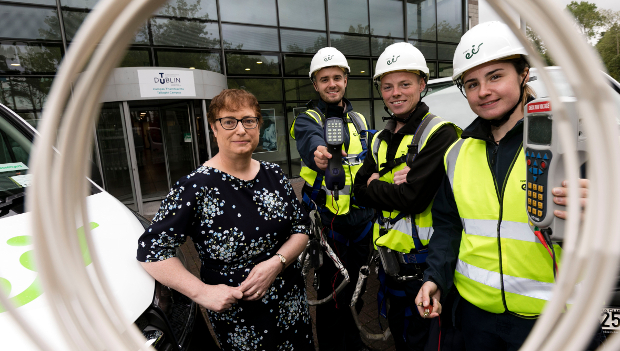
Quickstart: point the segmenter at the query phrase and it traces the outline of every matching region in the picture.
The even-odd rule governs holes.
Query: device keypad
[[[551,153],[545,150],[536,150],[527,148],[526,151],[527,175],[527,186],[523,189],[527,189],[527,211],[533,221],[542,221],[546,214],[545,201],[547,196],[545,190],[547,183],[547,173],[551,158]]]
[[[337,120],[328,120],[327,122],[328,126],[327,127],[326,138],[328,143],[333,144],[341,143],[343,139],[342,124],[342,122]]]

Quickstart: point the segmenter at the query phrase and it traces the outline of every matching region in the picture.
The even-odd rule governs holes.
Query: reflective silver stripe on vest
[[[375,134],[373,144],[371,150],[376,165],[376,169],[378,172],[379,168],[379,164],[378,155],[381,140],[379,140],[379,136],[382,131],[379,132]]]
[[[360,133],[361,133],[362,130],[366,130],[367,129],[366,124],[366,122],[362,115],[354,111],[351,111],[347,113],[348,115],[356,126]]]
[[[313,117],[313,118],[323,129],[323,124],[322,115],[314,110],[310,109],[308,109],[302,113],[308,114],[308,113],[310,114],[309,117]],[[317,116],[312,116],[314,114]]]
[[[501,239],[511,239],[541,244],[540,240],[533,234],[528,224],[527,223],[515,222],[503,220],[500,226]],[[462,221],[464,230],[466,234],[497,238],[497,220],[470,219],[464,218]]]
[[[410,216],[405,216],[407,217],[402,218],[395,223],[392,227],[391,229],[393,229],[408,235],[411,236],[413,235],[412,225],[411,218]]]
[[[439,117],[436,116],[432,114],[428,114],[430,115],[426,118],[433,118],[425,128],[422,133],[419,143],[419,148],[421,148],[426,143],[426,139],[427,139],[430,133],[436,125],[437,125],[444,121]]]
[[[503,274],[503,281],[504,291],[528,297],[549,301],[551,299],[552,291],[554,284],[523,278],[515,277]],[[466,277],[477,282],[496,289],[501,290],[501,277],[500,273],[486,270],[464,262],[459,259],[456,267],[456,271],[462,274]]]
[[[418,236],[420,240],[430,240],[434,232],[432,227],[417,227]]]
[[[454,178],[455,166],[458,155],[462,146],[466,139],[459,139],[452,147],[446,156],[446,167],[447,165],[446,173],[449,179],[450,183],[452,187],[454,186],[453,182]]]

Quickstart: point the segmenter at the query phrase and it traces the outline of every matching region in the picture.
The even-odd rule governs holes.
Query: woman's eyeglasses
[[[228,130],[232,130],[236,128],[240,121],[245,129],[255,129],[258,125],[258,117],[245,117],[241,119],[237,119],[233,117],[226,117],[217,119],[215,121],[219,121],[223,129]]]

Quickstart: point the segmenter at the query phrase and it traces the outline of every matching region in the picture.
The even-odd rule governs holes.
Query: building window
[[[329,23],[330,31],[364,34],[369,34],[368,9],[366,0],[329,0],[328,4],[329,18]]]
[[[161,16],[166,16],[184,18],[188,18],[208,20],[217,20],[217,5],[215,0],[170,0],[155,14]]]
[[[370,34],[374,35],[396,37],[400,38],[404,37],[404,27],[403,4],[401,0],[369,0],[370,14]]]
[[[222,30],[225,49],[265,51],[279,51],[278,34],[278,30],[274,28],[257,27],[251,26],[238,25],[222,24]]]
[[[407,0],[407,32],[410,39],[436,40],[436,15],[435,0],[425,0],[421,1],[417,0]]]
[[[36,39],[61,40],[61,35],[58,15],[55,9],[7,5],[0,5],[0,23],[3,23],[0,27],[0,37],[4,38],[27,39]]]
[[[0,43],[0,73],[5,74],[55,74],[62,58],[62,48],[61,44],[52,44],[24,43],[15,42],[11,43]]]
[[[205,70],[221,73],[221,57],[219,53],[198,51],[180,50],[160,50],[156,50],[157,65],[161,67],[178,67]]]
[[[309,73],[312,56],[290,55],[284,55],[284,68],[285,76],[302,76],[309,77]]]
[[[245,78],[228,78],[228,88],[233,89],[244,89],[254,94],[259,101],[282,101],[283,96],[282,91],[282,79],[267,79]]]
[[[344,55],[365,56],[370,56],[369,40],[369,36],[358,36],[354,35],[342,34],[331,33],[331,45],[336,48],[340,50]]]
[[[222,21],[252,24],[277,26],[277,24],[275,0],[253,0],[249,2],[245,0],[225,0],[223,1],[219,1],[221,18]]]
[[[325,31],[326,27],[325,16],[324,0],[278,0],[279,23],[281,27],[288,27],[310,29],[321,30]],[[300,20],[300,14],[303,14],[303,20]]]
[[[219,48],[220,46],[218,23],[158,18],[151,19],[151,29],[153,36],[153,45],[207,48]]]
[[[282,47],[282,51],[287,52],[316,53],[321,48],[327,46],[327,37],[325,32],[302,31],[282,29],[280,31],[280,35]]]
[[[226,56],[227,68],[228,75],[280,75],[279,55],[264,55],[238,54],[228,53]]]

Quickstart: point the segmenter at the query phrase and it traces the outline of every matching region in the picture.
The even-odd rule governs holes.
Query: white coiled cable
[[[594,51],[574,29],[573,22],[556,2],[527,0],[487,0],[525,45],[535,66],[543,68],[542,60],[509,16],[510,9],[514,10],[542,37],[554,59],[562,68],[577,99],[577,108],[587,137],[586,144],[588,153],[587,174],[590,181],[590,186],[584,224],[580,225],[579,187],[569,186],[568,214],[562,260],[562,266],[551,298],[521,350],[582,350],[587,347],[599,322],[600,312],[616,281],[620,246],[618,231],[620,207],[620,148],[616,118],[618,114],[607,86],[601,73],[604,69]],[[570,125],[564,105],[559,100],[555,86],[544,69],[539,69],[539,73],[549,90],[555,116],[559,114],[560,143],[565,151],[565,167],[569,184],[577,185],[579,164],[576,149],[577,132]],[[564,312],[571,298],[572,306]],[[610,342],[615,344],[617,338],[611,338]]]
[[[84,22],[67,53],[56,77],[46,104],[40,129],[41,135],[35,144],[30,164],[34,178],[27,197],[27,209],[32,212],[35,252],[46,296],[52,306],[54,316],[72,350],[153,350],[144,345],[144,339],[130,321],[125,321],[105,284],[95,251],[91,250],[96,277],[92,282],[83,265],[75,228],[88,222],[85,199],[87,192],[88,159],[93,141],[93,128],[99,114],[99,98],[112,70],[117,66],[135,32],[165,0],[101,0]],[[587,137],[588,173],[590,180],[589,200],[584,223],[580,224],[578,187],[569,187],[569,216],[562,265],[553,296],[524,346],[524,350],[581,350],[586,346],[597,324],[601,309],[616,279],[620,246],[618,231],[620,212],[620,147],[615,117],[617,113],[600,72],[603,68],[592,50],[575,30],[569,18],[556,3],[549,0],[487,0],[524,43],[528,42],[507,13],[509,4],[544,40],[555,60],[562,67],[577,98],[577,105]],[[567,115],[555,89],[544,69],[540,69],[539,74],[549,90],[554,111],[560,115],[559,123],[563,136],[560,141],[564,150],[574,150],[565,156],[569,184],[577,184],[578,163],[575,148],[575,132],[567,122]],[[23,321],[0,289],[0,301],[42,351],[49,349]],[[530,46],[526,45],[535,67],[543,67],[540,57]],[[620,347],[620,337],[611,337],[607,344],[614,350]],[[88,245],[92,247],[88,226],[84,226]],[[572,296],[574,305],[565,313],[565,306]],[[73,95],[70,99],[71,85],[79,74]],[[54,154],[53,145],[61,154]],[[88,68],[80,74],[89,60]]]

